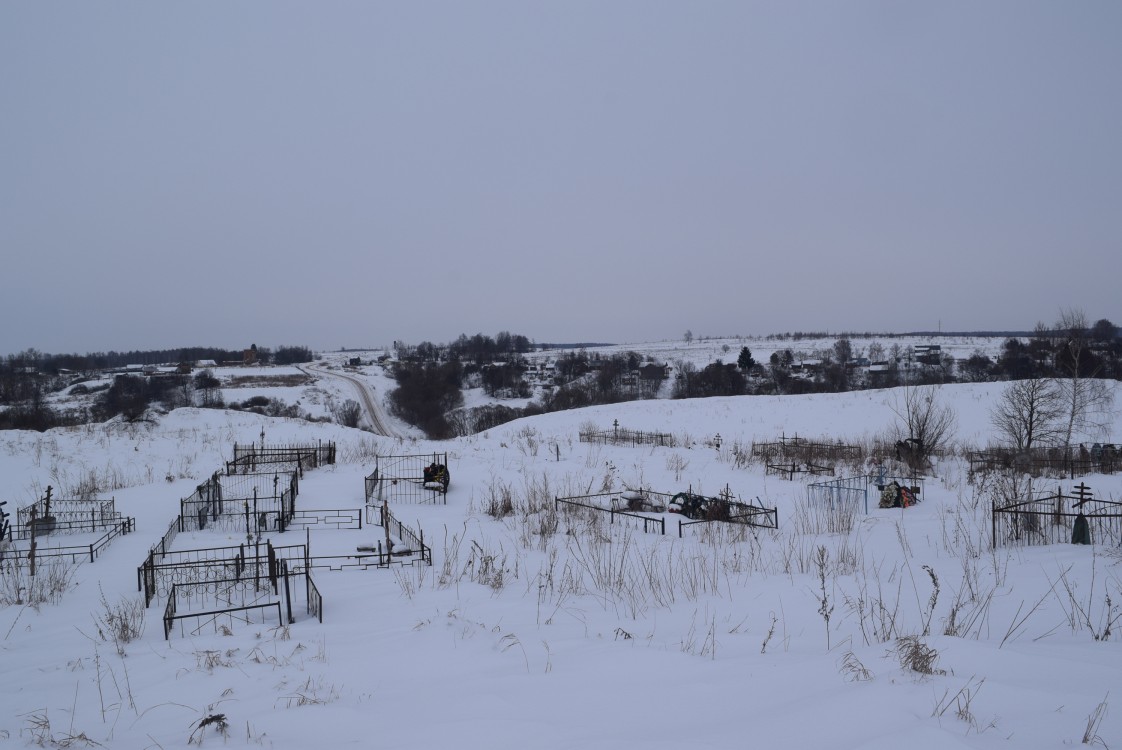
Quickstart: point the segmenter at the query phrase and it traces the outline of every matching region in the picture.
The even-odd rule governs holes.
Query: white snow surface
[[[0,433],[0,495],[13,513],[52,485],[62,498],[80,483],[94,483],[138,528],[71,572],[72,585],[56,604],[0,606],[0,746],[184,748],[190,744],[275,747],[486,748],[1053,748],[1080,745],[1096,706],[1108,704],[1092,733],[1112,748],[1122,742],[1122,621],[1106,640],[1097,640],[1122,605],[1122,572],[1118,549],[1067,545],[991,549],[989,511],[958,457],[939,461],[918,505],[904,510],[871,508],[850,534],[799,534],[794,516],[807,502],[806,482],[767,476],[759,462],[737,469],[732,449],[783,434],[854,441],[891,433],[904,392],[900,389],[827,395],[642,401],[527,418],[475,436],[444,442],[388,439],[332,425],[213,410],[179,409],[150,424]],[[336,441],[339,463],[305,473],[297,508],[361,508],[372,456],[448,452],[451,480],[446,504],[399,504],[393,510],[433,547],[434,565],[313,574],[325,601],[322,625],[296,603],[294,624],[236,626],[231,634],[163,635],[163,598],[152,602],[143,635],[118,651],[98,635],[95,619],[123,599],[137,599],[137,568],[179,511],[179,501],[231,457],[233,443],[257,442],[264,429],[266,443]],[[563,516],[556,534],[539,536],[541,516],[518,513],[497,521],[482,510],[508,487],[517,505],[543,484],[546,497],[641,486],[663,492],[729,490],[778,509],[779,528],[734,541],[723,525],[691,527],[680,540],[673,516],[663,537],[624,523],[592,530]],[[958,414],[958,438],[980,446],[994,441],[988,412],[1005,384],[945,385],[938,396]],[[582,424],[608,429],[616,419],[622,428],[673,433],[677,448],[596,446],[577,441]],[[870,632],[889,621],[895,636],[915,635],[938,652],[935,675],[905,669],[895,655],[895,641]],[[313,550],[348,550],[377,538],[378,528],[311,532]],[[184,532],[175,549],[239,543],[239,536]],[[1081,478],[1102,498],[1122,497],[1122,477],[1093,475]],[[502,574],[477,583],[483,555]],[[813,560],[821,547],[828,558],[824,587]],[[200,721],[223,714],[228,737]],[[1122,417],[1115,412],[1109,440],[1122,436]],[[945,635],[953,608],[960,634]],[[722,449],[705,446],[719,432]],[[41,543],[67,544],[59,534]]]

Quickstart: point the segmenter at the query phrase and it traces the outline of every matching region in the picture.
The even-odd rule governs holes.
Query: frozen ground
[[[70,586],[54,604],[0,606],[0,745],[181,748],[191,743],[277,747],[716,748],[765,747],[900,748],[1051,748],[1080,745],[1096,708],[1107,707],[1091,733],[1111,747],[1121,742],[1119,617],[1122,588],[1118,549],[1066,545],[992,549],[988,507],[958,458],[939,462],[915,508],[872,510],[848,534],[810,531],[805,483],[767,476],[759,463],[736,467],[733,448],[784,434],[858,441],[891,431],[901,391],[865,391],[838,395],[635,402],[521,420],[479,435],[442,443],[381,438],[341,427],[212,410],[179,409],[152,426],[101,425],[39,433],[0,432],[0,498],[22,507],[51,484],[62,497],[84,484],[137,520],[137,532],[119,538],[95,561],[70,570]],[[361,507],[373,455],[448,452],[452,482],[446,505],[400,504],[394,511],[433,547],[434,566],[314,574],[325,601],[322,625],[297,606],[295,624],[237,627],[230,635],[162,636],[163,600],[152,603],[142,637],[117,649],[99,635],[95,621],[137,591],[137,568],[197,484],[231,457],[232,444],[259,441],[263,429],[267,443],[336,441],[340,463],[306,473],[296,507]],[[717,523],[663,536],[552,513],[552,497],[642,485],[661,492],[722,490],[778,508],[779,530],[749,533]],[[958,438],[983,445],[991,439],[988,412],[1003,384],[945,386],[941,395],[958,413]],[[669,432],[679,440],[676,448],[593,446],[576,439],[583,424],[607,429],[616,420],[625,428]],[[896,654],[899,637],[914,636],[938,654],[930,675],[904,667]],[[376,540],[378,528],[312,534],[314,549],[346,550]],[[1083,477],[1100,498],[1122,497],[1122,477]],[[239,535],[181,534],[175,547],[240,542]],[[499,521],[483,511],[508,495],[514,512]],[[705,446],[719,432],[722,449]],[[1110,438],[1122,434],[1117,413]]]

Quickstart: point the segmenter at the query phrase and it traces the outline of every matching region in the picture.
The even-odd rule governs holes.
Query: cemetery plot
[[[797,463],[781,464],[768,462],[766,465],[766,474],[771,475],[778,475],[782,476],[792,482],[796,474],[805,473],[813,475],[834,475],[834,466],[830,466],[807,463],[801,464]]]
[[[207,481],[197,487],[196,492],[181,501],[180,520],[180,531],[211,528],[254,534],[272,530],[284,531],[295,511],[295,502],[299,489],[298,473],[280,473],[223,475],[217,472]]]
[[[447,493],[450,482],[447,453],[435,453],[415,455],[376,456],[374,471],[365,478],[365,497],[368,505],[381,505],[387,502],[395,503],[406,502],[447,502]]]
[[[1005,502],[995,501],[992,512],[992,539],[994,546],[1032,546],[1064,543],[1104,545],[1114,547],[1122,545],[1122,502],[1095,498],[1090,487],[1081,483],[1069,493],[1064,493],[1060,487],[1053,491],[1036,492],[1028,491],[1023,498]]]
[[[589,430],[583,430],[578,433],[579,442],[604,444],[637,446],[642,445],[652,445],[664,447],[675,447],[677,443],[673,436],[666,433],[635,431],[619,427],[618,421],[614,421],[612,429],[603,431]]]
[[[764,508],[761,504],[732,500],[731,492],[727,489],[718,497],[711,497],[688,491],[675,494],[657,492],[650,490],[633,490],[559,498],[555,498],[555,508],[570,514],[608,514],[610,524],[629,523],[641,524],[644,532],[665,534],[666,519],[663,513],[677,514],[679,538],[684,529],[695,524],[719,521],[762,528],[778,529],[777,508]],[[660,514],[660,518],[646,514]]]
[[[322,622],[323,598],[311,575],[314,569],[331,571],[432,563],[431,549],[424,544],[423,535],[402,524],[384,504],[379,507],[299,510],[294,506],[299,487],[299,471],[290,472],[221,474],[217,472],[180,504],[180,513],[137,570],[138,586],[148,607],[156,598],[165,598],[164,626],[166,638],[175,630],[187,636],[209,630],[226,633],[241,625],[275,622],[279,625],[295,622],[292,600],[303,598],[307,614]],[[245,533],[245,544],[178,550],[173,548],[181,532],[193,532],[196,539],[211,533],[227,538],[230,531]],[[305,531],[303,544],[275,545],[273,535],[299,529]],[[433,478],[432,460],[421,475],[446,487],[448,473]],[[353,532],[364,528],[381,527],[367,539],[357,539]],[[316,530],[316,554],[312,554],[312,529]]]
[[[263,436],[261,445],[251,444],[244,445],[234,444],[234,458],[226,463],[226,473],[230,475],[238,473],[254,473],[272,471],[295,471],[302,474],[304,470],[335,463],[336,457],[336,448],[334,443],[318,443],[314,445],[293,445],[265,446]]]
[[[1044,476],[1073,478],[1095,473],[1112,474],[1122,470],[1122,445],[1093,443],[1090,447],[1083,445],[1067,447],[1048,447],[1019,450],[1011,448],[993,448],[968,453],[970,477],[980,473],[1013,469],[1036,477]]]
[[[775,441],[754,443],[752,448],[751,455],[760,459],[767,464],[798,463],[824,466],[841,461],[859,461],[863,459],[862,450],[859,446],[845,444],[840,441],[832,442],[820,439],[817,440],[796,436],[782,436]]]
[[[917,502],[922,496],[924,483],[921,477],[911,477],[889,476],[886,472],[875,475],[860,475],[815,483],[807,484],[807,494],[808,504],[813,507],[827,506],[838,509],[863,509],[864,514],[868,514],[871,494],[879,507],[906,507]]]
[[[206,629],[228,634],[241,624],[270,623],[274,617],[278,626],[294,623],[293,598],[299,599],[301,585],[307,613],[322,622],[322,598],[309,573],[297,574],[291,571],[287,560],[282,558],[270,561],[267,577],[223,579],[173,584],[168,594],[163,617],[165,638],[170,640],[170,634],[178,623],[181,635],[197,635]]]
[[[135,519],[124,516],[115,510],[115,501],[92,498],[60,499],[53,497],[53,489],[49,485],[43,497],[31,504],[16,510],[17,524],[4,523],[6,534],[0,536],[0,543],[6,538],[9,544],[0,548],[0,561],[22,568],[26,567],[31,576],[35,575],[37,566],[48,561],[74,565],[87,561],[94,562],[114,538],[135,531]]]
[[[74,533],[86,531],[96,531],[120,524],[124,517],[115,510],[115,499],[102,500],[95,498],[61,499],[52,497],[54,488],[48,486],[43,497],[31,504],[17,510],[17,524],[11,530],[13,538],[30,536],[33,530],[38,537],[52,532],[65,533]]]

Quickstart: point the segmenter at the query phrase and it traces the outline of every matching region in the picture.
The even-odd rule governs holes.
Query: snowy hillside
[[[944,457],[923,480],[918,505],[862,510],[846,524],[809,504],[807,484],[835,478],[800,474],[790,482],[747,455],[752,444],[791,435],[861,444],[893,433],[903,396],[901,389],[826,395],[634,402],[523,419],[475,436],[439,443],[238,412],[180,408],[151,425],[106,424],[42,433],[0,432],[0,498],[13,515],[52,487],[57,499],[92,493],[135,521],[135,531],[117,537],[90,562],[41,573],[65,584],[47,603],[27,606],[29,577],[6,567],[0,579],[0,746],[183,748],[193,744],[272,747],[715,748],[770,747],[1046,748],[1122,742],[1118,688],[1122,667],[1122,559],[1117,548],[1063,544],[993,547],[989,496],[981,481],[971,484],[962,458]],[[304,472],[296,509],[362,509],[376,456],[447,454],[451,480],[445,503],[397,501],[390,510],[432,548],[433,564],[313,572],[323,603],[323,622],[308,614],[302,593],[293,608],[295,622],[181,621],[165,640],[163,596],[147,607],[141,637],[115,643],[110,624],[138,600],[138,567],[180,512],[180,501],[232,457],[233,445],[337,444],[337,463]],[[634,516],[558,509],[553,499],[640,488],[671,494],[688,489],[776,509],[778,531],[713,521],[679,528],[680,516],[647,509]],[[939,396],[957,415],[956,439],[980,446],[994,441],[988,413],[1006,384],[945,386]],[[265,531],[273,546],[309,543],[315,553],[345,555],[383,541],[384,529],[367,523],[360,529]],[[675,447],[581,443],[578,432],[619,428],[670,434]],[[1081,480],[1101,499],[1122,499],[1122,476],[1091,474],[1071,480],[1039,480],[1037,487],[1068,492]],[[236,546],[247,538],[240,530],[180,531],[174,550]],[[93,541],[56,532],[39,538],[40,549]],[[837,463],[837,478],[877,471],[874,465]],[[1119,440],[1122,416],[1115,412],[1109,434],[1080,438]],[[665,536],[637,516],[665,522]]]

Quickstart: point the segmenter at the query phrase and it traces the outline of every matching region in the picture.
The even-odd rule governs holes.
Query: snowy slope
[[[83,745],[84,738],[109,747],[187,747],[189,742],[292,748],[327,746],[418,748],[455,745],[519,748],[961,747],[1044,748],[1081,744],[1091,713],[1105,700],[1109,709],[1094,731],[1111,747],[1122,740],[1122,714],[1116,707],[1122,656],[1117,635],[1095,641],[1119,615],[1122,587],[1117,550],[1070,546],[990,550],[988,510],[957,458],[940,461],[915,508],[870,511],[848,535],[805,532],[806,483],[767,476],[759,463],[737,468],[731,446],[792,434],[858,441],[892,431],[900,391],[868,391],[838,395],[636,402],[529,418],[449,443],[386,439],[334,426],[207,410],[179,409],[152,426],[99,425],[40,433],[0,433],[0,499],[24,506],[50,484],[64,495],[83,482],[94,483],[138,524],[93,563],[79,564],[58,604],[0,606],[0,746]],[[136,598],[136,568],[178,511],[178,501],[230,456],[233,443],[259,441],[263,429],[268,443],[336,441],[340,463],[306,473],[297,507],[360,507],[372,455],[448,452],[452,479],[447,505],[400,504],[393,509],[406,524],[421,528],[434,551],[434,566],[315,574],[326,604],[322,625],[297,608],[295,625],[237,627],[231,635],[163,636],[161,599],[148,610],[145,633],[120,654],[97,634],[94,619],[125,597]],[[526,505],[560,496],[640,485],[662,491],[728,489],[778,510],[780,531],[746,535],[719,524],[659,536],[627,524],[596,526],[561,515],[556,533],[540,534],[547,512],[530,513]],[[958,413],[958,438],[982,445],[992,440],[988,411],[1002,384],[946,386],[941,395]],[[591,446],[576,439],[583,424],[607,429],[616,420],[625,428],[669,432],[680,439],[678,448]],[[902,668],[894,638],[910,634],[939,653],[933,675]],[[313,547],[345,550],[377,539],[377,528],[313,534]],[[237,534],[181,533],[176,548],[238,543]],[[1122,477],[1085,477],[1099,497],[1122,498]],[[499,521],[483,511],[507,492],[517,512]],[[221,713],[229,738],[220,737],[220,723],[198,724]],[[720,432],[721,451],[704,444]],[[1117,413],[1112,436],[1122,435]]]

